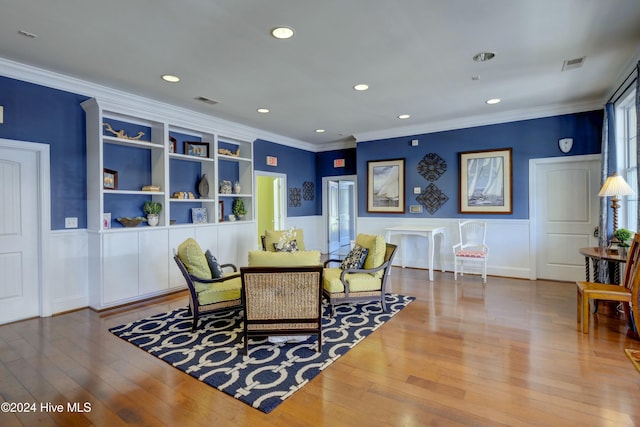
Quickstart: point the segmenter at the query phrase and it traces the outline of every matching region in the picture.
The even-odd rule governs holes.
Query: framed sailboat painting
[[[391,159],[393,160],[373,161],[367,161],[367,211],[374,213],[405,213],[405,159]]]
[[[460,200],[459,209],[460,213],[505,214],[512,214],[512,148],[467,152],[459,152],[460,189]]]

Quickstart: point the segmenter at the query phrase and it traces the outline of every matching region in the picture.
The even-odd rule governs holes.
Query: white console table
[[[392,235],[401,235],[402,243],[401,241],[402,266],[404,269],[406,260],[404,239],[409,235],[415,235],[427,238],[429,247],[429,256],[428,260],[429,272],[429,280],[432,281],[434,280],[433,272],[434,264],[435,241],[434,236],[438,234],[442,235],[443,240],[446,232],[446,227],[426,226],[397,226],[393,227],[385,228],[387,242],[390,242]],[[440,260],[442,271],[444,271],[442,260]]]

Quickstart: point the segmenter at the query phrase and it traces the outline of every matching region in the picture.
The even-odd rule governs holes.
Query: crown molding
[[[191,127],[197,131],[216,133],[223,137],[254,141],[258,139],[270,141],[275,143],[309,151],[316,152],[318,147],[313,144],[222,119],[209,115],[176,106],[152,99],[143,97],[66,75],[9,60],[5,58],[0,58],[0,74],[10,78],[77,94],[100,100],[101,105],[110,105],[114,111],[162,122],[174,120],[184,127]]]
[[[501,113],[486,115],[479,115],[440,121],[427,124],[419,124],[412,126],[403,127],[370,132],[366,132],[354,135],[357,143],[361,142],[438,132],[512,122],[589,111],[598,110],[603,108],[603,100],[599,99],[581,103],[545,106],[539,108],[523,110],[512,110]]]

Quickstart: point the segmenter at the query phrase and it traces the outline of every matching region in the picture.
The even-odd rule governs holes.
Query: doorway
[[[38,316],[51,316],[49,290],[46,285],[45,260],[46,253],[44,249],[48,247],[47,237],[50,230],[49,145],[0,139],[0,324]]]
[[[262,247],[261,236],[267,230],[280,230],[285,228],[286,211],[286,207],[285,203],[286,199],[285,191],[286,187],[286,175],[282,174],[259,171],[255,171],[256,187],[256,204],[258,240],[258,247]]]
[[[356,232],[356,207],[357,193],[356,176],[342,176],[340,177],[327,177],[323,178],[323,186],[326,190],[323,196],[323,209],[326,214],[327,240],[327,253],[338,256],[347,255],[351,248],[351,241],[355,240]]]

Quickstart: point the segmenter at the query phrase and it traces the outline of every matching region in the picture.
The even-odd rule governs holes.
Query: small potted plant
[[[624,228],[619,228],[613,233],[614,237],[617,241],[617,245],[620,249],[621,255],[626,255],[626,251],[629,246],[628,241],[633,237],[633,233],[629,230]]]
[[[242,199],[236,198],[233,202],[232,209],[233,215],[237,218],[241,220],[244,216],[246,213],[246,209],[244,203]]]
[[[147,221],[150,226],[156,226],[159,222],[159,214],[162,209],[162,204],[159,202],[150,201],[146,201],[143,206],[143,210],[147,216]]]

